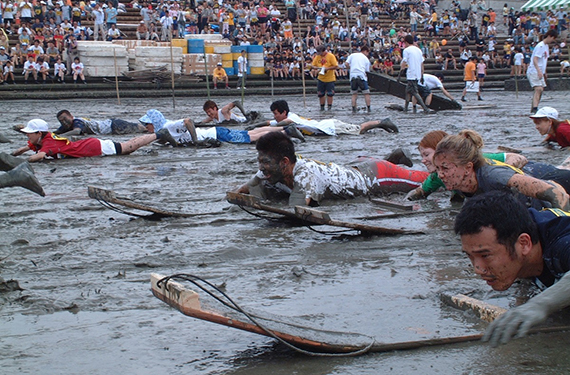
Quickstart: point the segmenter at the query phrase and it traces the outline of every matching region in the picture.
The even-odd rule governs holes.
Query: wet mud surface
[[[536,291],[524,282],[505,292],[494,292],[473,274],[452,230],[455,205],[449,202],[449,193],[439,192],[420,202],[422,210],[445,209],[436,213],[364,221],[369,224],[423,231],[420,235],[362,237],[349,234],[322,234],[307,229],[257,218],[224,201],[225,191],[238,187],[256,172],[255,145],[225,145],[215,149],[173,148],[150,145],[129,156],[50,161],[33,165],[47,195],[43,198],[18,187],[0,190],[0,275],[5,281],[16,280],[23,290],[0,290],[0,372],[8,374],[112,373],[161,374],[409,374],[562,373],[570,367],[567,351],[570,341],[567,333],[536,335],[496,349],[479,343],[461,344],[403,352],[382,353],[353,358],[312,358],[297,354],[264,337],[186,317],[152,296],[149,281],[151,271],[163,274],[192,273],[219,285],[242,306],[298,318],[315,328],[365,333],[382,343],[482,333],[486,325],[473,314],[455,309],[440,302],[439,293],[469,293],[474,297],[508,309]],[[483,134],[488,152],[500,145],[523,148],[528,159],[556,164],[565,159],[567,151],[540,148],[541,137],[527,116],[532,93],[484,92],[484,103],[471,99],[466,105],[495,104],[496,108],[443,112],[428,116],[405,114],[384,109],[385,104],[402,102],[384,95],[373,95],[373,112],[351,115],[349,95],[337,96],[332,113],[319,113],[315,95],[308,95],[306,110],[301,96],[286,97],[294,112],[316,118],[333,116],[351,123],[390,116],[400,129],[399,135],[377,130],[358,137],[312,138],[297,147],[299,153],[318,160],[345,163],[360,155],[385,156],[395,147],[410,147],[417,168],[423,169],[416,146],[424,133],[438,128],[453,133],[469,126]],[[136,120],[149,108],[161,109],[168,119],[190,116],[202,120],[202,100],[177,98],[175,110],[170,99],[106,101],[45,101],[0,103],[3,115],[0,131],[14,143],[0,145],[0,151],[8,152],[25,144],[25,137],[10,129],[12,125],[26,122],[38,114],[56,128],[55,112],[65,108],[78,116],[100,119],[111,117]],[[193,217],[149,221],[109,210],[87,196],[88,184],[116,191],[116,195],[168,210],[204,214]],[[364,199],[324,205],[333,218],[344,221],[391,212]],[[568,91],[545,94],[542,104],[553,106],[567,119]],[[245,107],[268,115],[272,97],[245,96]],[[567,322],[567,314],[553,317],[549,323]],[[382,197],[401,202],[404,194]],[[115,141],[125,140],[128,136],[110,136]]]

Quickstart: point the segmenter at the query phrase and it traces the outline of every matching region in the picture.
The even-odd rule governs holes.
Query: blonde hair
[[[483,145],[483,139],[476,131],[468,129],[467,130],[463,130],[457,135],[450,135],[446,137],[438,143],[435,151],[434,158],[440,155],[447,155],[453,157],[458,165],[465,165],[470,162],[473,163],[474,169],[478,169],[485,164],[485,160],[481,152]]]

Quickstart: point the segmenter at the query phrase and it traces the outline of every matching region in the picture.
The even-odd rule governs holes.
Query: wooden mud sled
[[[295,206],[293,210],[273,206],[262,202],[261,199],[255,196],[232,192],[227,192],[226,198],[228,202],[239,206],[243,208],[250,208],[280,215],[284,218],[302,225],[312,226],[313,225],[326,225],[351,229],[359,231],[363,234],[372,235],[423,234],[423,232],[389,228],[353,222],[340,221],[332,219],[328,213],[303,206]]]
[[[395,96],[402,99],[405,99],[405,94],[406,84],[397,80],[397,79],[388,75],[371,72],[368,72],[368,82],[370,87],[381,92]],[[428,107],[436,111],[447,110],[461,110],[462,108],[461,104],[446,97],[433,92],[432,102]]]
[[[133,202],[124,198],[118,198],[114,191],[109,190],[92,186],[88,186],[88,193],[89,197],[95,199],[105,207],[115,211],[129,215],[143,218],[149,220],[159,220],[166,217],[179,217],[184,218],[200,216],[211,214],[214,213],[188,213],[174,212],[149,206],[144,204]],[[125,208],[148,212],[151,215],[144,215],[124,210]]]
[[[383,352],[399,350],[408,350],[431,346],[437,346],[476,341],[482,338],[483,334],[476,334],[390,343],[378,342],[375,338],[359,333],[330,331],[312,328],[304,325],[305,322],[292,322],[294,318],[259,312],[249,312],[245,311],[227,295],[212,284],[196,276],[185,274],[178,274],[167,277],[152,272],[151,277],[151,289],[154,296],[185,315],[198,319],[274,338],[290,348],[303,354],[314,356],[354,356],[372,352]],[[530,333],[541,333],[564,331],[570,329],[568,326],[531,329]],[[206,293],[202,295],[174,280],[184,280],[192,283]],[[219,302],[215,308],[205,298],[208,295]],[[474,302],[483,310],[487,307]],[[494,320],[493,313],[485,316]]]

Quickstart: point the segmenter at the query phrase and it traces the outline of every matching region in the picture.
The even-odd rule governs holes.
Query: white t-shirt
[[[248,120],[243,116],[241,116],[234,113],[230,111],[230,120],[234,120],[238,122],[245,122]],[[222,109],[219,109],[218,112],[218,119],[212,119],[213,122],[217,124],[222,122],[222,121],[226,120],[222,112]]]
[[[238,61],[237,59],[238,65],[238,76],[240,76],[240,77],[245,73],[247,72],[247,58],[243,56],[239,56]]]
[[[38,68],[37,64],[34,62],[26,61],[24,65],[23,74],[31,68],[33,68],[33,70],[37,70]]]
[[[531,59],[530,63],[527,70],[527,73],[531,73],[538,74],[537,70],[534,64],[534,58],[537,57],[538,59],[538,66],[542,73],[544,74],[546,70],[547,63],[549,55],[549,46],[542,41],[535,46]]]
[[[352,198],[358,196],[367,195],[369,191],[369,187],[363,174],[353,168],[340,166],[333,163],[326,164],[321,162],[298,157],[293,170],[294,183],[289,202],[291,204],[304,204],[299,202],[299,198],[307,199],[309,198],[317,202],[330,198]],[[266,176],[260,171],[254,176],[259,179],[264,180]]]
[[[188,143],[192,142],[192,138],[190,133],[184,125],[184,119],[182,119],[173,121],[167,120],[163,127],[167,129],[173,137],[178,143]],[[201,141],[207,138],[211,138],[216,139],[216,127],[212,127],[208,128],[197,127],[196,130],[197,136],[197,140]]]
[[[424,74],[423,76],[424,80],[424,84],[422,85],[420,81],[418,84],[425,87],[427,87],[432,90],[437,89],[442,89],[443,85],[441,81],[435,76],[430,74]]]
[[[362,53],[354,53],[349,55],[346,62],[350,67],[350,79],[354,78],[359,77],[367,82],[367,76],[366,72],[370,72],[370,62],[368,58]]]
[[[514,65],[517,66],[521,66],[524,58],[524,55],[520,52],[519,52],[515,54],[514,59]]]
[[[83,63],[77,63],[73,62],[71,67],[73,72],[80,73],[83,71],[84,67]]]
[[[406,77],[409,80],[420,80],[422,76],[422,69],[421,67],[424,60],[423,54],[419,48],[413,45],[411,45],[404,49],[403,54],[403,61],[407,63],[408,67]]]
[[[66,70],[65,64],[61,63],[56,63],[54,66],[54,71],[56,76],[61,69],[64,73]]]
[[[287,118],[297,125],[297,128],[301,130],[305,129],[309,134],[326,134],[332,136],[336,135],[334,119],[331,119],[318,121],[305,118],[291,112],[289,112]],[[275,120],[270,120],[270,126],[275,126],[279,123]]]

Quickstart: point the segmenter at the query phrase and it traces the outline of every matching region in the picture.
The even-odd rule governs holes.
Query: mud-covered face
[[[67,128],[71,128],[73,123],[73,117],[65,113],[62,113],[58,118],[58,122],[59,120],[60,124]]]
[[[259,169],[264,175],[269,183],[274,184],[278,182],[283,182],[284,177],[282,168],[280,162],[275,158],[264,152],[258,151],[258,159]]]
[[[496,230],[489,227],[483,227],[480,233],[461,236],[462,245],[464,253],[468,256],[474,268],[474,272],[484,280],[495,290],[502,291],[508,289],[518,277],[522,267],[522,261],[515,251],[512,256],[506,246],[497,242]],[[517,244],[514,245],[516,250]]]
[[[436,172],[436,168],[434,164],[433,163],[433,158],[435,151],[434,149],[430,148],[419,146],[420,155],[422,158],[421,162],[426,166],[427,170],[431,173]]]
[[[533,118],[533,121],[538,132],[542,135],[546,135],[550,131],[552,124],[552,120],[547,117],[544,117],[540,118]]]
[[[470,171],[468,167],[458,165],[456,160],[452,156],[445,154],[434,157],[433,161],[439,177],[444,183],[447,190],[457,190],[464,191],[469,174],[470,176]]]

